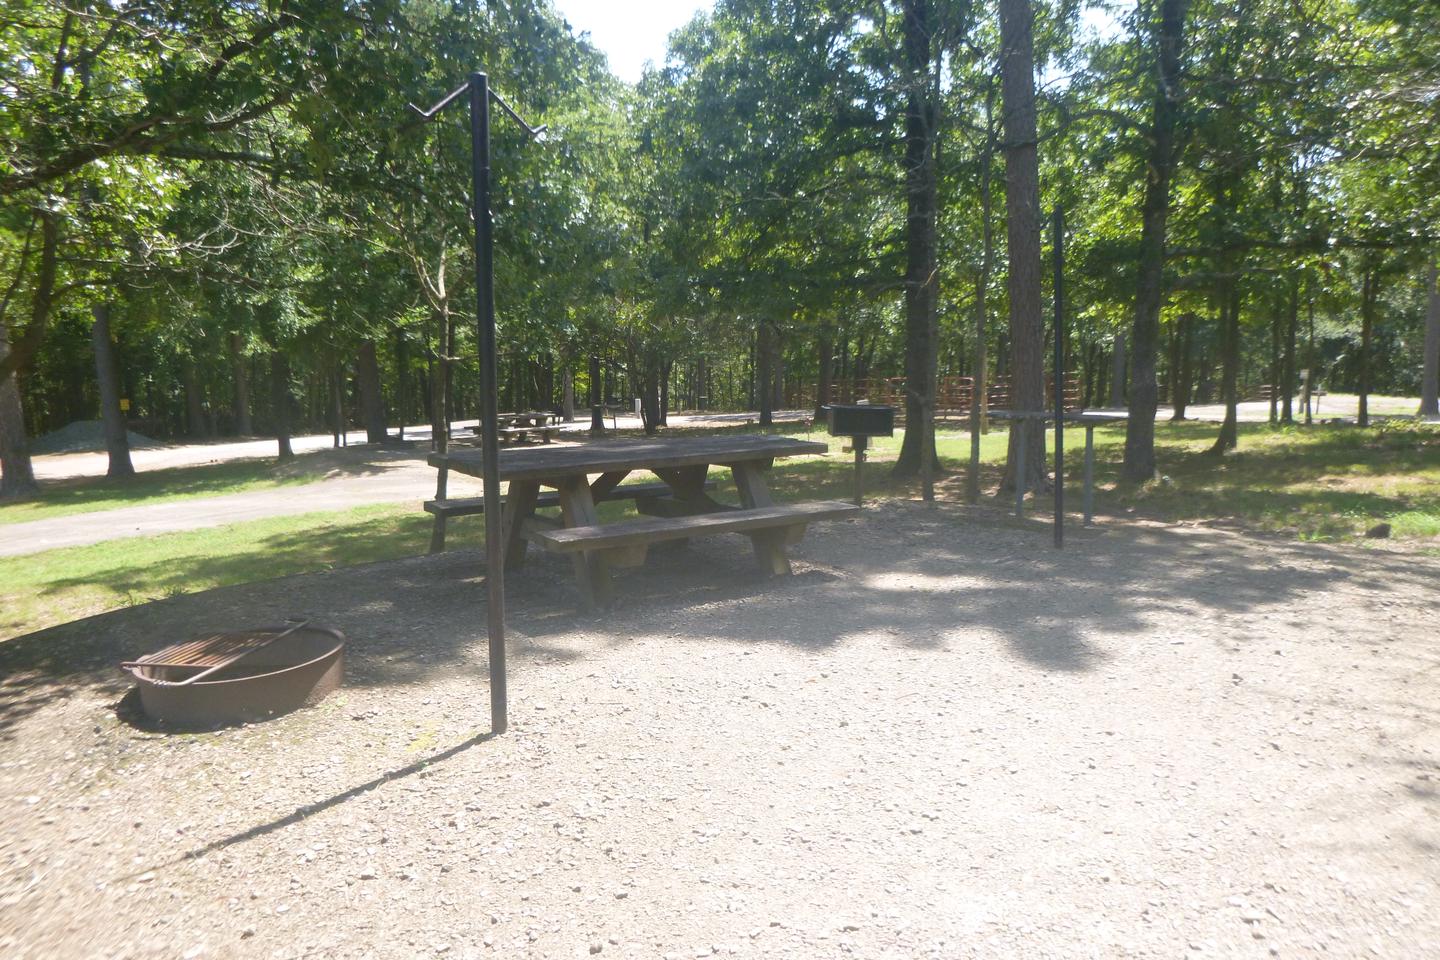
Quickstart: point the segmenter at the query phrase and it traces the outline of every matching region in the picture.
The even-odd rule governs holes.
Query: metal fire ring
[[[263,721],[318,702],[342,683],[345,636],[335,628],[307,621],[291,621],[247,630],[208,634],[121,664],[121,669],[137,680],[142,710],[148,717],[174,727],[207,728]]]

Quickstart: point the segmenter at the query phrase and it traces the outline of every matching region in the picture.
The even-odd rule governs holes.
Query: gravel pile
[[[57,430],[46,434],[32,441],[30,447],[32,454],[48,454],[105,451],[105,441],[103,423],[98,420],[75,421]],[[160,442],[131,431],[126,431],[130,446],[137,449],[164,446]]]

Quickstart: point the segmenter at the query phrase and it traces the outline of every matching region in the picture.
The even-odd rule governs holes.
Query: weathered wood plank
[[[516,566],[523,563],[528,542],[523,535],[523,521],[534,513],[538,501],[539,485],[534,482],[515,481],[511,483],[507,495],[502,501],[503,534],[505,541],[505,562],[507,566]]]
[[[748,435],[601,441],[545,447],[511,448],[500,451],[499,472],[502,480],[533,479],[543,481],[575,474],[601,474],[622,470],[646,470],[700,466],[715,463],[735,463],[791,456],[825,454],[828,444],[780,436]],[[477,450],[452,451],[445,454],[431,454],[429,463],[472,476],[481,476],[483,455]]]
[[[648,483],[625,484],[611,489],[600,495],[595,495],[592,487],[592,499],[599,501],[616,501],[628,499],[638,500],[668,496],[672,489],[664,482],[646,482]],[[454,498],[425,501],[422,507],[425,511],[439,516],[454,517],[484,514],[484,497],[466,498]],[[560,505],[559,493],[553,490],[538,492],[535,504],[536,508],[552,508]],[[708,482],[706,486],[713,487],[714,482]],[[507,499],[502,497],[502,507]]]
[[[768,576],[784,576],[792,573],[785,547],[792,537],[797,540],[804,532],[803,525],[797,530],[789,528],[760,528],[750,534],[754,556],[762,572]],[[762,509],[772,507],[774,503],[764,479],[763,470],[768,469],[769,460],[732,464],[731,468],[742,506],[747,509]]]
[[[806,524],[815,521],[853,515],[861,509],[853,504],[836,501],[813,501],[676,517],[646,517],[609,524],[590,523],[570,526],[556,530],[535,529],[529,534],[533,540],[548,549],[558,552],[574,552],[616,548],[636,544],[649,544],[673,539],[727,532],[744,532]]]
[[[613,588],[605,558],[601,551],[577,551],[572,553],[575,571],[581,587],[583,600],[588,607],[598,608],[608,605],[613,595]],[[563,521],[566,529],[598,528],[599,520],[589,486],[584,475],[570,477],[560,483],[559,490]],[[539,543],[547,531],[537,530],[530,535]]]

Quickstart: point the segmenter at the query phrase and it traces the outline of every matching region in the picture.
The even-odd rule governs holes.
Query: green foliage
[[[362,343],[375,343],[391,411],[424,420],[450,368],[460,413],[471,410],[476,386],[468,133],[460,108],[424,125],[407,108],[431,103],[479,67],[524,116],[551,129],[548,141],[533,144],[497,110],[492,130],[497,294],[506,396],[518,405],[556,403],[561,369],[575,372],[582,397],[589,355],[603,357],[614,396],[708,379],[687,391],[735,406],[753,401],[760,347],[772,337],[788,380],[896,375],[904,372],[904,105],[912,83],[900,44],[905,2],[723,0],[672,36],[668,62],[631,88],[606,72],[602,55],[572,33],[547,0],[490,3],[425,0],[138,3],[82,8],[52,0],[11,0],[0,36],[0,289],[0,329],[16,346],[29,427],[37,432],[93,412],[96,395],[83,337],[92,303],[110,303],[135,416],[163,434],[234,427],[246,388],[260,429],[270,426],[269,354],[288,354],[301,426],[328,424],[336,402],[353,413],[349,369]],[[1160,381],[1167,392],[1191,367],[1192,400],[1214,399],[1222,344],[1218,305],[1238,299],[1240,388],[1281,379],[1272,335],[1296,301],[1303,319],[1293,368],[1313,368],[1328,387],[1355,388],[1360,378],[1360,278],[1377,277],[1378,300],[1369,365],[1373,389],[1412,390],[1418,376],[1422,302],[1412,281],[1439,242],[1440,138],[1433,108],[1440,50],[1429,20],[1401,0],[1189,0],[1180,84],[1177,161],[1167,250]],[[1160,2],[1143,0],[1104,19],[1074,0],[1036,3],[1043,206],[1067,209],[1070,359],[1096,404],[1116,337],[1132,320]],[[936,2],[941,374],[973,373],[976,312],[983,312],[990,370],[1005,365],[1004,176],[999,161],[995,4]],[[55,276],[43,279],[41,235],[54,225]],[[1188,365],[1177,348],[1181,317],[1192,318]]]

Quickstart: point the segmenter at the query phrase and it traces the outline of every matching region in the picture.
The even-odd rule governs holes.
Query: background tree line
[[[0,13],[0,145],[0,488],[7,497],[33,493],[28,437],[101,414],[114,476],[130,472],[125,423],[158,437],[274,434],[284,457],[291,430],[363,427],[374,442],[398,424],[429,420],[436,435],[476,409],[467,135],[461,116],[421,126],[405,104],[430,101],[476,67],[553,136],[538,147],[497,125],[494,169],[503,406],[565,409],[638,396],[651,431],[675,408],[759,408],[762,422],[798,391],[823,404],[840,381],[903,376],[907,422],[929,427],[943,376],[1006,377],[1012,406],[1043,405],[1049,294],[1042,225],[1059,205],[1068,225],[1066,358],[1090,405],[1128,405],[1127,477],[1153,476],[1155,406],[1225,402],[1216,452],[1235,445],[1235,405],[1260,383],[1271,387],[1276,421],[1296,417],[1302,369],[1333,391],[1420,393],[1433,412],[1440,315],[1434,268],[1440,171],[1440,43],[1424,10],[1397,0],[1148,0],[1105,7],[1023,0],[723,0],[672,37],[668,60],[630,87],[544,1],[306,0],[143,2],[118,6],[11,0]],[[896,470],[933,477],[933,429],[910,429]],[[1041,437],[1031,437],[1025,485],[1045,483]]]

